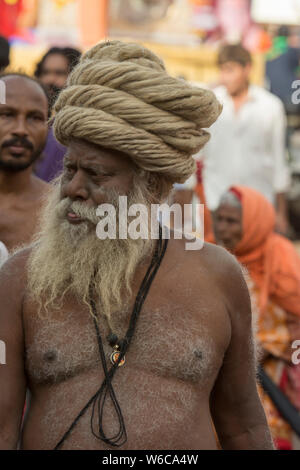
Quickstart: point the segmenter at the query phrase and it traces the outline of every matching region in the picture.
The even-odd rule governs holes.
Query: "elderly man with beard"
[[[117,209],[119,196],[127,196],[129,205],[140,203],[148,208],[165,200],[174,182],[182,182],[194,172],[195,165],[192,155],[206,143],[209,136],[202,128],[209,127],[217,118],[221,109],[213,93],[193,87],[168,75],[161,60],[142,46],[114,41],[98,44],[84,54],[56,103],[55,135],[60,142],[68,147],[62,176],[56,183],[41,221],[41,230],[34,244],[14,255],[2,268],[0,286],[0,331],[7,350],[7,365],[0,367],[0,449],[14,449],[17,445],[26,385],[31,391],[32,399],[22,430],[21,449],[217,449],[214,426],[222,449],[273,449],[272,442],[257,392],[255,376],[255,355],[252,335],[249,296],[239,265],[223,248],[207,244],[200,251],[186,251],[184,239],[164,238],[160,228],[159,237],[100,239],[95,235],[100,205],[110,203]]]
[[[41,154],[46,142],[47,133],[48,103],[46,94],[39,83],[27,76],[18,74],[9,74],[0,76],[5,85],[5,103],[0,105],[0,239],[10,251],[19,245],[28,244],[36,230],[37,220],[48,185],[35,176],[32,171],[34,163]]]

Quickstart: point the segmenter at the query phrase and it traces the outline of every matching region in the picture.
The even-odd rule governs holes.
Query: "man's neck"
[[[245,84],[247,85],[241,89],[236,93],[232,95],[231,96],[232,99],[234,104],[235,110],[237,113],[239,110],[248,99],[249,91],[249,84]]]
[[[32,167],[32,166],[22,171],[9,171],[0,169],[0,194],[4,195],[9,194],[21,194],[27,192],[30,188],[33,182]]]

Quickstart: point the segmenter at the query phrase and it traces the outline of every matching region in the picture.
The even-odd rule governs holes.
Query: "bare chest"
[[[35,232],[40,209],[40,205],[32,203],[30,204],[24,204],[20,203],[7,205],[0,202],[0,240],[10,249],[14,249],[17,245],[30,242]]]
[[[228,326],[221,310],[212,312],[209,306],[199,305],[199,311],[179,303],[175,299],[171,300],[168,296],[164,299],[153,296],[142,310],[137,322],[133,338],[126,356],[126,363],[123,369],[146,370],[158,376],[174,378],[195,383],[213,382],[221,365],[227,342],[227,336],[224,332]],[[26,322],[26,367],[28,375],[33,384],[58,383],[90,370],[102,371],[99,349],[94,323],[88,311],[78,309],[75,305],[69,305],[69,308],[63,308],[61,312],[44,319],[32,318]],[[114,316],[111,323],[113,332],[120,338],[124,337],[129,324],[130,312],[120,312]],[[112,349],[107,340],[110,329],[105,319],[100,320],[100,329],[103,347],[108,365]],[[217,329],[215,321],[219,325]]]

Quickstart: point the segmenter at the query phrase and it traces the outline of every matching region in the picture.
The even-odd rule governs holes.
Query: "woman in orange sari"
[[[249,289],[256,326],[256,336],[261,350],[260,357],[264,369],[293,405],[300,412],[300,366],[292,362],[293,352],[292,345],[295,340],[300,340],[300,258],[291,242],[274,231],[275,225],[275,212],[273,207],[264,196],[252,189],[240,186],[236,186],[230,189],[222,198],[219,207],[214,215],[213,225],[216,242],[222,245],[234,254],[247,271],[246,278]],[[288,423],[282,417],[267,394],[260,389],[261,395],[266,414],[275,444],[278,449],[292,449],[299,446],[299,442]]]

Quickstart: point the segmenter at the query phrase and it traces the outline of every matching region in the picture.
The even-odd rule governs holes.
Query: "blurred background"
[[[131,0],[0,0],[0,35],[7,37],[12,45],[11,56],[11,66],[20,68],[29,73],[33,70],[36,62],[49,46],[73,46],[83,49],[106,37],[111,37],[141,41],[151,46],[153,50],[163,57],[171,73],[184,76],[187,80],[194,80],[208,83],[217,79],[217,69],[215,61],[216,52],[220,44],[226,42],[240,42],[253,53],[255,62],[252,79],[261,84],[264,79],[264,58],[271,49],[281,25],[286,25],[293,29],[296,37],[300,32],[300,1],[294,0]]]
[[[255,55],[254,79],[258,82],[263,81],[264,69],[264,55],[272,46],[272,41],[282,23],[297,28],[300,18],[300,2],[293,0],[216,0],[0,0],[0,35],[7,37],[12,45],[11,56],[11,67],[20,67],[29,73],[33,70],[35,62],[49,46],[75,46],[83,49],[106,37],[139,40],[148,44],[163,57],[171,73],[184,75],[187,79],[209,82],[217,78],[215,54],[220,42],[242,42]]]
[[[220,46],[226,43],[241,43],[251,52],[253,64],[251,74],[251,80],[254,84],[270,89],[270,83],[266,71],[267,62],[281,56],[289,47],[300,49],[300,0],[87,0],[0,0],[0,35],[8,39],[10,46],[10,62],[6,70],[21,71],[33,75],[37,64],[50,47],[74,47],[82,51],[98,41],[108,37],[142,42],[163,58],[169,73],[194,83],[214,88],[218,83],[219,72],[217,62],[217,56]],[[287,144],[288,161],[292,176],[287,198],[291,229],[290,238],[295,240],[300,239],[300,108],[294,106],[293,110],[288,110],[288,103],[284,103],[288,117],[289,138]],[[300,61],[294,66],[293,75],[300,78]],[[290,88],[284,94],[292,97]],[[281,70],[283,76],[291,71]]]

